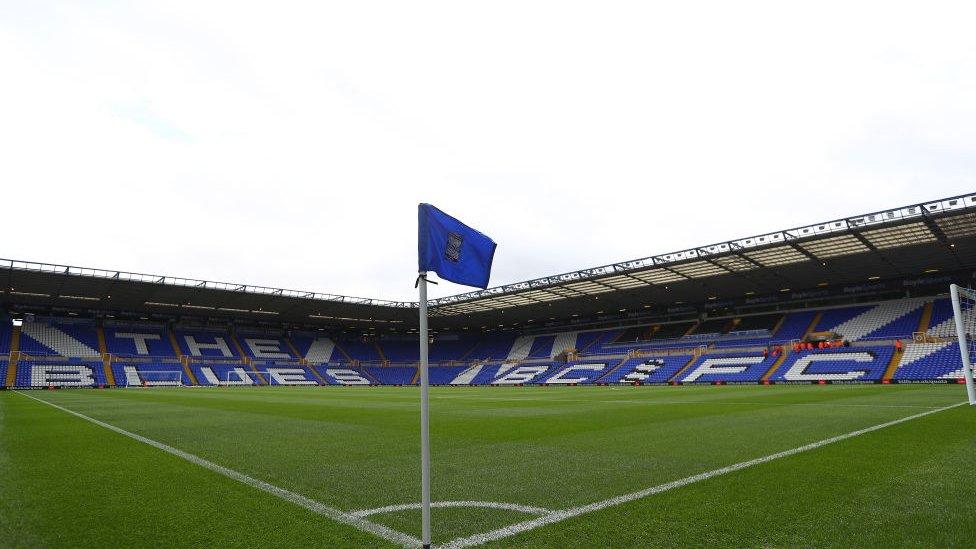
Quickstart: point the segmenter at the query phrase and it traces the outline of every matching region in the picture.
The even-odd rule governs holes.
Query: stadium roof
[[[969,194],[697,247],[438,299],[432,303],[434,314],[445,316],[463,315],[474,322],[486,314],[518,308],[551,313],[547,318],[597,312],[676,303],[704,303],[711,300],[765,293],[785,292],[827,285],[846,284],[976,268],[976,194]],[[519,314],[506,320],[524,322],[534,317]]]
[[[712,300],[914,276],[938,272],[956,272],[976,268],[976,193],[861,215],[531,280],[433,300],[430,309],[436,326],[455,327],[493,326],[620,311],[684,303],[705,303]],[[112,311],[143,311],[156,314],[254,318],[277,322],[326,325],[371,324],[409,327],[416,323],[416,302],[390,301],[257,286],[0,259],[0,277],[5,277],[1,295],[7,303]]]

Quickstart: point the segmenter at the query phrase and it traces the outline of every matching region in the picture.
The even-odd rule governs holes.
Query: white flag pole
[[[424,549],[429,549],[431,544],[430,493],[430,476],[429,421],[428,410],[429,406],[428,343],[427,280],[425,271],[420,271],[418,281],[419,292],[420,354],[421,417],[421,451],[422,473],[422,541]]]

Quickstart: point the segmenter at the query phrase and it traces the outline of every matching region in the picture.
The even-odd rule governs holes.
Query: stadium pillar
[[[429,549],[431,542],[430,495],[429,417],[428,412],[429,403],[428,344],[427,283],[426,272],[421,270],[418,277],[419,297],[419,333],[421,406],[421,437],[422,487],[422,541],[424,549]]]

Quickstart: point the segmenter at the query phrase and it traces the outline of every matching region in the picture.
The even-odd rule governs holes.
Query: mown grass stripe
[[[642,490],[581,506],[555,511],[549,514],[484,533],[455,539],[439,547],[454,549],[474,546],[502,539],[524,532],[610,507],[626,503],[716,477],[782,458],[795,455],[872,432],[968,404],[966,401],[930,410],[839,435],[794,448],[697,474]]]
[[[17,394],[49,406],[119,434],[153,447],[224,476],[268,493],[313,512],[354,527],[405,547],[421,547],[421,540],[409,535],[344,512],[288,490],[254,478],[232,469],[222,466],[195,455],[104,422],[21,391],[13,391]]]

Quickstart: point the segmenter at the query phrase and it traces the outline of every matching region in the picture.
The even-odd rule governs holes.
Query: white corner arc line
[[[483,501],[440,501],[431,503],[431,508],[481,508],[505,510],[510,510],[527,514],[544,515],[553,512],[549,509],[534,506],[511,503]],[[377,508],[352,511],[348,512],[349,515],[357,517],[365,517],[377,514],[381,514],[422,508],[420,502],[415,503],[395,504]]]
[[[968,404],[968,401],[923,412],[839,435],[798,447],[730,465],[638,491],[585,505],[552,512],[548,514],[485,533],[455,539],[438,547],[454,549],[474,546],[505,538],[543,526],[629,502],[715,477],[779,459],[795,455],[875,431]]]
[[[165,444],[131,432],[20,391],[14,391],[15,393],[52,407],[104,428],[153,447],[236,481],[260,490],[316,513],[405,547],[418,547],[422,545],[419,539],[409,535],[344,512],[288,490],[254,478],[229,468],[217,464],[200,457]]]

